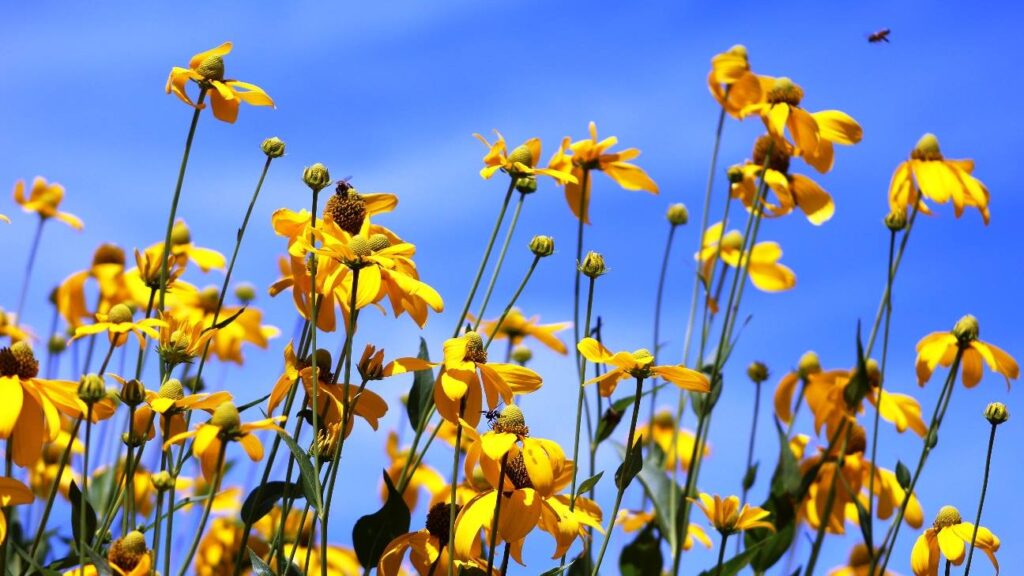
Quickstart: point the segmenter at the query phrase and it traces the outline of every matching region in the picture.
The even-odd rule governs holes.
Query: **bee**
[[[500,404],[495,408],[490,410],[484,410],[480,412],[487,420],[489,425],[493,427],[494,423],[500,416],[502,408]]]
[[[868,37],[868,43],[877,43],[882,42],[889,43],[890,41],[888,37],[891,32],[891,30],[887,28],[882,29],[870,34]]]
[[[349,191],[354,190],[354,186],[350,182],[353,176],[348,176],[336,182],[336,193],[341,194],[347,194]]]

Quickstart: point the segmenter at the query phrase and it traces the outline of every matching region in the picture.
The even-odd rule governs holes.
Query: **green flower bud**
[[[594,279],[608,272],[602,255],[594,251],[590,251],[585,256],[583,260],[579,265],[579,271],[590,278]]]
[[[129,323],[133,321],[133,312],[126,304],[118,304],[113,306],[108,313],[107,321],[113,324]]]
[[[669,222],[672,226],[687,225],[689,215],[686,206],[680,202],[676,204],[673,204],[668,208],[666,216]]]
[[[957,338],[960,344],[964,345],[978,339],[979,335],[979,324],[976,318],[969,314],[962,317],[955,325],[952,332]]]
[[[53,355],[59,354],[67,349],[67,340],[62,335],[56,334],[50,338],[48,342],[48,351]]]
[[[751,381],[757,384],[759,384],[767,380],[769,376],[769,372],[767,367],[763,362],[755,361],[750,364],[747,369],[747,374]]]
[[[247,283],[242,283],[235,286],[235,295],[238,300],[244,304],[248,303],[255,299],[256,295],[255,287],[251,284]]]
[[[532,351],[529,347],[522,345],[517,345],[512,349],[511,357],[513,361],[519,364],[524,365],[532,359],[533,355]]]
[[[317,163],[312,166],[305,169],[303,173],[303,180],[310,189],[317,192],[325,188],[330,184],[331,180],[329,172],[326,166],[321,163]]]
[[[231,402],[225,402],[217,406],[209,421],[210,424],[216,426],[225,432],[235,432],[240,426],[240,415],[236,406]]]
[[[262,151],[270,158],[278,158],[284,155],[285,151],[285,143],[277,137],[272,137],[264,140],[261,145]]]
[[[144,385],[138,379],[132,379],[125,382],[122,386],[120,394],[120,398],[122,402],[131,407],[137,406],[143,403],[146,397]]]
[[[884,222],[886,226],[890,231],[897,232],[901,231],[907,227],[907,215],[905,210],[901,208],[897,208],[892,211],[885,217]]]
[[[106,390],[105,383],[102,377],[96,374],[87,374],[80,379],[77,392],[80,399],[88,405],[91,405],[102,400],[106,397]]]
[[[553,238],[549,236],[539,235],[533,237],[529,245],[529,247],[533,254],[539,257],[546,257],[552,255],[555,247]]]
[[[175,479],[166,471],[162,471],[151,474],[150,478],[151,482],[155,489],[161,492],[169,490],[175,486]]]
[[[516,190],[523,194],[529,194],[535,192],[537,189],[537,179],[533,176],[526,176],[522,177],[519,177],[516,182]]]
[[[1008,420],[1009,416],[1007,408],[1002,402],[992,402],[986,407],[985,414],[985,418],[994,426],[1000,425]]]

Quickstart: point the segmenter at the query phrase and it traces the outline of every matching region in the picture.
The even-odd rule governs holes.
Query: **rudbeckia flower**
[[[789,171],[792,150],[789,144],[777,142],[765,134],[757,139],[753,153],[753,161],[731,168],[729,172],[731,193],[734,198],[739,198],[749,211],[753,211],[756,204],[763,204],[763,216],[778,217],[791,213],[795,208],[799,208],[813,225],[821,225],[833,216],[835,207],[831,196],[815,182],[806,176]],[[760,202],[757,181],[760,177],[775,194],[778,203],[771,203],[766,200]]]
[[[443,347],[444,362],[434,388],[434,398],[439,413],[449,422],[456,423],[463,417],[473,428],[479,423],[482,403],[481,384],[490,410],[494,410],[498,404],[499,398],[507,404],[512,404],[513,396],[533,392],[541,387],[542,379],[537,373],[527,368],[511,364],[490,363],[480,335],[475,332],[468,332],[462,336],[446,340]],[[466,400],[465,410],[460,414],[460,404],[464,396]]]
[[[488,433],[479,435],[474,428],[464,423],[465,430],[474,440],[466,456],[465,473],[471,478],[478,463],[492,489],[479,494],[463,507],[457,518],[454,539],[457,558],[470,558],[482,529],[490,537],[497,497],[502,498],[495,543],[504,541],[510,544],[512,558],[523,565],[521,554],[524,539],[536,526],[555,537],[556,548],[552,558],[562,557],[577,538],[583,538],[590,527],[602,532],[600,510],[594,502],[581,496],[576,497],[574,508],[570,510],[570,496],[557,494],[571,483],[574,465],[565,459],[564,452],[558,444],[550,440],[530,437],[522,412],[516,405],[507,405]],[[499,485],[502,461],[506,461],[504,483]]]
[[[447,498],[450,494],[447,483],[442,475],[436,470],[421,462],[412,473],[408,480],[402,496],[409,510],[415,510],[421,490],[426,490],[430,495],[432,501],[438,497]],[[388,434],[386,450],[390,463],[387,472],[393,483],[397,483],[411,455],[410,449],[399,449],[397,432],[392,431]],[[382,500],[387,500],[387,487],[382,483],[381,490]]]
[[[975,317],[968,314],[958,321],[951,332],[934,332],[924,337],[916,346],[917,353],[916,368],[919,385],[923,386],[930,378],[937,364],[948,368],[952,364],[959,348],[963,350],[961,361],[961,378],[965,387],[972,388],[981,381],[983,362],[993,371],[1002,375],[1006,380],[1009,389],[1010,381],[1019,378],[1019,366],[1014,358],[1000,348],[978,340],[979,326]]]
[[[821,173],[826,173],[831,170],[834,159],[833,144],[851,145],[860,142],[863,133],[860,126],[852,117],[838,110],[829,110],[811,113],[800,107],[804,94],[802,89],[788,78],[776,78],[768,91],[764,102],[748,106],[741,111],[741,117],[756,113],[760,115],[771,135],[780,143],[784,141],[784,134],[787,128],[796,147],[796,154]]]
[[[765,509],[744,504],[741,508],[738,496],[733,495],[723,499],[717,495],[712,496],[706,493],[699,493],[699,499],[689,498],[695,502],[705,515],[713,527],[725,536],[738,532],[759,528],[764,528],[774,532],[776,527],[770,522],[765,520],[771,513]]]
[[[681,389],[707,393],[711,389],[708,379],[704,374],[682,366],[654,366],[654,356],[645,348],[632,352],[621,351],[613,353],[593,338],[586,337],[577,344],[577,349],[589,362],[608,365],[609,370],[601,376],[588,380],[585,384],[598,382],[601,395],[607,397],[613,393],[619,381],[629,378],[646,378],[659,377],[674,384]]]
[[[50,184],[43,177],[36,177],[33,181],[31,191],[26,199],[25,194],[25,183],[21,180],[16,182],[13,193],[15,202],[21,206],[24,211],[37,213],[43,220],[54,218],[67,224],[77,230],[81,230],[84,226],[82,221],[75,215],[59,211],[59,207],[64,197],[65,191],[62,185],[55,183]]]
[[[134,253],[136,266],[124,272],[123,277],[132,301],[139,307],[151,307],[150,300],[151,295],[159,292],[161,281],[161,266],[160,261],[163,255],[163,247],[161,242],[141,251],[135,248]],[[194,294],[197,290],[194,285],[179,279],[185,270],[186,261],[170,253],[167,258],[166,307],[172,308],[178,305],[182,294]]]
[[[802,391],[797,404],[803,401],[805,389],[810,375],[821,372],[820,360],[814,351],[809,351],[800,357],[797,370],[786,373],[780,380],[775,391],[773,401],[776,415],[782,423],[789,425],[794,417],[794,408],[793,398],[796,384],[800,382]]]
[[[73,340],[85,336],[104,332],[108,333],[110,342],[117,347],[127,343],[129,334],[133,334],[139,342],[140,349],[144,347],[146,337],[159,339],[160,335],[158,329],[166,325],[165,321],[154,318],[145,318],[135,323],[132,310],[126,304],[118,304],[111,308],[108,314],[96,313],[97,322],[91,325],[81,326],[75,329]]]
[[[974,535],[975,526],[971,523],[962,521],[959,511],[951,506],[944,506],[939,510],[932,527],[925,530],[917,539],[911,552],[911,565],[915,576],[937,576],[942,556],[954,565],[960,566],[966,555],[966,549],[970,544]],[[999,565],[994,553],[1000,549],[1000,540],[987,528],[978,525],[975,546],[988,556],[998,575]]]
[[[39,364],[27,343],[19,342],[8,348],[0,348],[0,396],[3,400],[0,411],[0,439],[6,440],[15,464],[24,468],[34,463],[42,453],[44,442],[56,441],[62,430],[60,413],[75,418],[86,414],[86,407],[77,394],[78,384],[70,381],[46,380],[38,378]]]
[[[34,500],[34,496],[31,490],[19,481],[13,478],[0,477],[0,502],[4,507],[14,505],[31,504]],[[0,514],[0,543],[6,542],[7,529],[6,514]]]
[[[692,431],[685,429],[678,430],[678,439],[674,438],[676,434],[675,417],[668,411],[661,411],[655,415],[652,422],[638,426],[636,432],[640,443],[645,444],[651,439],[660,447],[665,456],[664,461],[665,470],[673,470],[680,462],[684,473],[690,469],[692,456],[696,437]],[[709,456],[711,452],[709,444],[705,444],[700,457],[705,458]],[[676,443],[675,452],[673,452],[673,443]]]
[[[358,558],[353,550],[339,546],[333,545],[328,546],[326,552],[319,547],[312,548],[296,543],[284,545],[284,553],[286,558],[290,558],[294,555],[293,566],[310,566],[310,572],[319,573],[322,556],[326,555],[326,576],[358,576],[363,574],[363,569],[359,562]],[[269,563],[272,568],[276,569],[276,559],[271,559],[275,560]],[[406,572],[400,571],[399,576],[405,576]]]
[[[280,331],[274,326],[262,324],[263,313],[255,307],[245,307],[221,306],[217,322],[232,319],[229,324],[221,326],[211,340],[210,353],[222,361],[243,364],[242,347],[244,343],[251,343],[261,348],[267,348],[270,339],[279,335]],[[182,293],[178,305],[171,312],[180,321],[208,327],[214,325],[214,316],[219,300],[219,290],[214,287],[208,287],[196,293]]]
[[[709,88],[714,98],[727,113],[736,118],[741,118],[740,113],[744,108],[763,102],[766,95],[774,83],[774,78],[755,74],[751,71],[746,47],[742,45],[735,45],[727,51],[716,55],[711,59],[712,69],[708,77]]]
[[[17,320],[13,313],[9,313],[0,308],[0,336],[6,336],[10,338],[12,344],[16,343],[20,341],[34,340],[36,338],[27,328],[17,326]]]
[[[253,84],[224,78],[225,69],[223,57],[232,50],[232,42],[226,42],[219,46],[192,56],[188,68],[173,67],[169,75],[165,90],[168,94],[173,93],[189,106],[202,108],[202,104],[197,105],[187,94],[186,85],[189,80],[196,82],[202,89],[208,91],[213,109],[213,114],[217,119],[233,124],[237,118],[240,102],[256,106],[274,106],[272,99],[259,87]]]
[[[440,503],[433,506],[427,514],[426,528],[399,536],[389,543],[382,554],[376,570],[380,576],[397,576],[403,573],[401,566],[407,551],[417,575],[428,576],[433,566],[435,572],[440,572],[440,567],[446,567],[449,562],[449,548],[448,550],[451,506],[447,503]],[[457,574],[461,567],[474,567],[481,571],[486,564],[486,560],[481,557],[481,548],[478,540],[474,545],[470,558],[455,560]],[[462,508],[456,505],[456,513]]]
[[[217,406],[232,400],[232,395],[226,391],[185,395],[182,384],[179,380],[172,378],[163,383],[157,393],[146,389],[146,405],[140,406],[136,409],[133,425],[133,435],[140,439],[150,439],[154,437],[154,427],[152,420],[155,414],[160,415],[159,423],[164,439],[174,437],[185,432],[185,420],[183,415],[186,411],[193,410],[213,411]]]
[[[90,318],[96,313],[108,313],[114,305],[125,303],[132,303],[134,299],[126,281],[125,270],[126,260],[124,250],[113,244],[101,244],[94,253],[91,266],[87,269],[72,274],[62,281],[55,292],[55,303],[60,314],[71,327],[78,327],[82,325],[83,319]],[[96,281],[99,295],[95,312],[91,312],[86,302],[86,284],[90,279]]]
[[[268,291],[271,297],[275,297],[284,290],[291,290],[296,309],[302,318],[307,319],[311,316],[312,305],[311,294],[311,275],[302,256],[289,255],[279,257],[278,263],[282,276],[272,283]],[[320,294],[321,299],[318,311],[317,328],[328,333],[336,330],[335,303],[334,293]]]
[[[917,204],[920,211],[929,214],[930,210],[921,197],[943,204],[953,201],[955,217],[960,218],[966,206],[978,208],[986,226],[989,222],[990,214],[988,207],[990,193],[983,183],[972,175],[974,168],[974,160],[959,160],[945,159],[941,152],[936,136],[930,133],[922,136],[911,153],[910,159],[898,165],[891,179],[889,190],[889,203],[892,210]]]
[[[862,543],[857,543],[851,550],[846,566],[837,567],[829,572],[827,576],[871,576],[871,556],[866,545]],[[876,569],[876,576],[897,576],[893,572],[886,570],[883,575],[878,575]],[[880,553],[880,550],[876,550],[876,555]]]
[[[171,367],[190,362],[203,353],[207,344],[217,333],[217,327],[205,327],[198,323],[187,320],[177,319],[167,313],[161,317],[165,319],[165,324],[160,329],[156,350],[161,359]]]
[[[115,576],[145,576],[151,573],[152,561],[151,552],[148,550],[145,537],[141,532],[131,531],[123,537],[114,541],[111,545],[107,555],[107,564]],[[65,572],[63,576],[97,576],[102,573],[93,565],[89,565]]]
[[[570,172],[575,179],[565,184],[565,196],[571,210],[577,218],[589,223],[589,208],[592,180],[590,176],[584,177],[584,173],[594,170],[603,171],[625,190],[642,190],[655,194],[659,191],[656,183],[639,167],[628,162],[641,154],[635,147],[618,152],[607,151],[618,142],[617,137],[611,137],[598,141],[596,126],[594,122],[589,122],[590,138],[570,143],[570,138],[566,137],[559,149],[549,162],[549,168],[561,172]]]
[[[616,520],[616,525],[620,526],[625,533],[634,532],[643,528],[656,520],[656,513],[644,511],[635,512],[627,510],[620,510]],[[699,525],[691,521],[687,526],[687,535],[683,543],[682,551],[687,551],[693,548],[695,541],[699,542],[709,549],[712,547],[712,543],[705,530]]]
[[[536,168],[541,152],[541,141],[537,138],[531,138],[508,154],[506,141],[500,132],[494,129],[497,139],[493,145],[481,135],[474,132],[473,136],[483,143],[489,149],[483,160],[485,167],[479,172],[482,178],[489,179],[499,170],[506,172],[515,180],[524,176],[546,175],[552,177],[560,184],[564,184],[568,182],[576,182],[576,177],[568,172],[550,168]]]
[[[214,269],[223,269],[226,264],[226,259],[222,254],[212,249],[199,247],[193,243],[190,230],[184,221],[179,218],[172,227],[171,242],[171,253],[179,264],[183,265],[188,261],[195,263],[204,273]],[[163,243],[160,242],[146,250],[163,255]]]
[[[195,557],[193,567],[197,576],[221,576],[226,573],[233,574],[235,567],[235,558],[240,557],[238,553],[243,539],[243,525],[239,519],[224,517],[217,517],[212,520],[200,542],[198,552]],[[256,535],[250,535],[247,540],[247,544],[260,558],[265,558],[269,551],[269,547],[265,541]],[[249,567],[249,557],[247,553],[241,556],[244,567]]]
[[[739,232],[734,230],[722,236],[723,224],[719,222],[709,227],[703,235],[701,251],[696,254],[696,259],[700,265],[700,274],[706,285],[716,260],[716,255],[720,255],[723,262],[730,267],[739,268],[742,264],[755,287],[766,292],[775,292],[788,290],[794,287],[796,283],[795,272],[778,262],[782,255],[781,247],[776,242],[758,242],[747,253],[742,253],[743,237]]]
[[[481,322],[480,332],[488,334],[496,340],[508,339],[511,346],[519,345],[528,337],[534,338],[552,350],[563,355],[567,354],[566,345],[554,334],[570,327],[572,323],[566,322],[547,324],[540,324],[538,315],[526,318],[518,308],[512,308],[498,327],[497,320]]]
[[[238,410],[232,402],[228,401],[217,406],[208,423],[199,425],[196,429],[178,434],[165,442],[165,450],[173,444],[178,443],[187,438],[194,438],[192,445],[192,453],[200,462],[204,478],[209,479],[219,472],[218,465],[223,463],[225,442],[237,442],[241,444],[252,461],[257,462],[263,459],[263,446],[259,439],[253,432],[261,430],[272,430],[278,432],[285,432],[277,423],[283,421],[285,417],[270,418],[250,423],[242,423]]]

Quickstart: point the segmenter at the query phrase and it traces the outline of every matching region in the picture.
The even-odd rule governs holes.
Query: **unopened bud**
[[[517,178],[515,187],[517,191],[523,194],[529,194],[535,192],[537,189],[537,179],[533,176],[525,176]]]
[[[539,257],[546,257],[552,255],[554,251],[554,241],[551,236],[538,235],[533,237],[529,245],[529,247],[533,254]]]
[[[986,407],[985,414],[985,418],[994,426],[1004,423],[1008,420],[1009,416],[1007,408],[1002,402],[992,402]]]
[[[277,137],[272,137],[264,140],[261,145],[262,151],[270,158],[277,158],[283,156],[285,152],[285,143]]]
[[[133,311],[125,304],[117,304],[110,309],[107,316],[107,320],[109,323],[116,324],[129,323],[133,321]]]
[[[955,325],[952,332],[961,344],[967,344],[979,338],[979,324],[976,318],[969,314],[962,317]]]
[[[317,163],[312,166],[305,169],[303,173],[303,181],[313,191],[318,192],[329,185],[331,182],[330,174],[326,166],[321,163]]]
[[[166,471],[161,471],[153,474],[150,477],[151,482],[155,489],[161,492],[169,490],[175,486],[175,479]]]
[[[602,255],[593,251],[588,252],[579,266],[579,271],[590,278],[595,279],[608,271]]]
[[[524,365],[532,360],[533,354],[531,349],[524,345],[517,345],[512,349],[511,357],[513,361],[519,364]]]
[[[48,351],[53,355],[59,354],[67,348],[67,339],[58,334],[51,337],[48,342]]]
[[[80,399],[88,405],[91,405],[102,400],[106,397],[106,389],[104,381],[102,377],[96,374],[87,374],[80,379],[77,392]]]
[[[672,226],[687,225],[689,215],[686,206],[680,202],[672,205],[668,208],[666,216],[669,222]]]
[[[145,389],[143,383],[136,379],[132,379],[125,382],[122,386],[120,394],[120,400],[130,407],[138,406],[145,401]]]
[[[234,291],[237,299],[245,305],[255,299],[256,295],[255,287],[251,284],[247,283],[243,283],[236,286]]]
[[[893,210],[885,217],[884,222],[888,229],[893,232],[898,232],[904,230],[907,225],[907,215],[905,210],[901,208],[898,208]]]
[[[802,378],[805,378],[809,375],[821,372],[821,367],[818,355],[813,351],[808,351],[803,354],[799,360],[798,369],[799,373]]]
[[[750,363],[747,369],[747,374],[751,381],[757,384],[759,384],[767,380],[769,376],[769,372],[767,367],[764,363],[757,361]]]

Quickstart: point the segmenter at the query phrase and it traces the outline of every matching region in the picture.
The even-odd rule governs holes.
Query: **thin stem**
[[[120,337],[112,335],[114,337],[110,340],[110,344],[107,352],[99,370],[98,374],[101,378],[103,376],[109,363],[116,345],[117,339]]]
[[[221,439],[215,471],[214,481],[210,495],[206,500],[201,518],[194,537],[188,552],[184,558],[179,572],[179,576],[185,575],[197,550],[215,500],[216,493],[220,490],[220,486],[224,475],[223,468],[227,444],[227,440]],[[167,568],[165,570],[165,574],[170,574],[169,569],[169,559],[170,549],[168,548]],[[173,512],[173,500],[171,503],[171,509]]]
[[[885,376],[892,310],[891,298],[894,275],[893,267],[896,233],[894,229],[890,234],[887,270],[887,282],[884,297],[884,303],[885,315],[883,333],[883,340],[879,381],[877,391],[872,392],[877,396],[877,403],[872,426],[872,440],[870,462],[870,472],[867,496],[868,501],[867,512],[868,518],[873,518],[875,477],[877,473],[877,468],[875,462],[877,455],[877,444],[882,398]],[[866,542],[869,555],[874,556],[875,552],[871,542]]]
[[[853,428],[848,426],[837,458],[825,504],[825,508],[819,515],[819,524],[808,563],[804,572],[805,576],[812,576],[817,562],[827,529],[831,521],[832,512],[835,502],[838,480],[842,474],[842,469],[849,441]],[[823,458],[829,456],[827,451]]]
[[[477,314],[476,321],[474,325],[474,331],[477,331],[482,321],[499,275],[512,238],[527,195],[521,193],[509,225],[503,245],[500,251],[480,308]]]
[[[632,459],[634,442],[639,410],[642,397],[643,377],[636,377],[636,388],[626,448],[626,452],[621,469],[621,479],[617,482],[618,488],[614,505],[610,515],[604,538],[591,576],[598,576],[599,570],[611,538],[614,526],[624,493],[628,485],[626,479],[633,464]]]
[[[136,365],[135,379],[137,380],[141,378],[144,362],[146,350],[145,347],[140,347],[137,358]],[[146,309],[145,319],[149,318],[152,312],[157,291],[157,288],[150,288],[148,303]]]
[[[485,351],[489,346],[497,334],[502,324],[514,306],[517,300],[525,288],[542,256],[535,256],[526,274],[496,323],[495,328],[488,337],[485,346]]]
[[[159,290],[158,309],[162,312],[165,308],[165,298],[168,280],[168,259],[171,249],[171,236],[186,170],[193,141],[203,102],[207,93],[207,88],[200,88],[184,149],[167,224],[161,262],[161,268]]]
[[[507,469],[508,453],[507,451],[502,458],[496,491],[496,499],[492,524],[488,552],[486,574],[492,574],[494,562],[495,551],[497,543],[497,537],[501,507],[501,503],[504,496],[504,483]]]
[[[724,558],[726,545],[729,535],[726,533],[722,533],[722,538],[719,551],[716,567],[713,573],[716,576],[720,573],[724,562]]]
[[[578,221],[576,255],[576,270],[574,284],[574,341],[578,343],[581,339],[581,334],[579,326],[581,275],[580,265],[583,257],[583,244],[587,191],[589,184],[589,168],[583,167],[580,185],[580,201],[578,209]],[[581,355],[577,349],[575,353],[577,365],[581,364]],[[588,333],[584,330],[583,335]]]
[[[747,502],[746,498],[750,487],[747,483],[748,475],[753,464],[754,451],[761,394],[761,381],[755,382],[755,392],[753,413],[749,439],[745,472],[742,489],[741,506]]]
[[[580,358],[580,371],[578,379],[578,395],[574,439],[573,462],[578,462],[582,418],[585,393],[585,376],[586,358],[577,352]],[[588,334],[593,305],[594,295],[595,278],[589,278],[586,311],[586,324],[584,333]],[[570,493],[570,511],[574,510],[576,498],[578,473],[578,466],[573,466],[573,472]],[[636,400],[639,401],[639,395]]]
[[[891,274],[894,279],[898,270],[914,224],[919,211],[919,201],[914,207],[908,220],[907,227],[901,239],[900,245],[893,261],[890,267]],[[882,318],[884,310],[891,302],[888,288],[883,294],[864,352],[866,357],[870,357],[876,337]]]
[[[454,446],[454,454],[451,479],[449,517],[449,540],[448,545],[449,553],[448,576],[454,576],[455,555],[454,544],[455,523],[458,498],[457,490],[458,484],[458,474],[461,452],[461,442],[463,430],[461,423],[461,419],[464,413],[466,405],[466,397],[464,396],[460,402],[459,421],[456,425],[456,434]]]
[[[22,324],[22,314],[28,291],[30,285],[30,281],[41,240],[43,228],[46,218],[40,217],[36,229],[30,249],[18,301],[18,303],[13,321],[15,325]]]
[[[655,357],[659,357],[660,347],[661,347],[660,338],[661,313],[663,300],[664,288],[673,240],[677,226],[670,223],[670,227],[663,254],[657,287],[654,315],[653,337],[652,348]],[[656,378],[652,383],[654,386],[651,394],[649,416],[648,422],[653,422],[654,420],[657,402],[658,386]],[[653,442],[653,435],[650,435],[649,442]]]
[[[60,481],[54,481],[51,486],[43,512],[42,516],[30,549],[30,557],[35,559],[45,531],[48,520],[60,486]],[[68,464],[74,440],[77,436],[83,419],[80,415],[76,420],[70,433],[68,444],[65,448],[59,461],[55,478],[59,480],[63,475],[64,471]]]
[[[501,568],[500,573],[501,576],[506,576],[508,568],[510,557],[510,543],[506,542],[504,549]]]
[[[87,405],[87,410],[85,424],[85,444],[83,454],[83,462],[81,494],[80,495],[79,534],[78,547],[80,566],[85,566],[85,562],[86,554],[85,550],[88,534],[86,519],[89,506],[88,493],[89,463],[89,457],[91,445],[91,438],[93,405],[91,401]],[[59,477],[56,481],[59,483]]]
[[[985,468],[981,493],[980,495],[978,509],[976,514],[964,576],[969,576],[978,533],[982,515],[983,507],[986,495],[996,431],[998,424],[992,423],[987,451]]]
[[[319,386],[320,376],[317,364],[317,337],[320,300],[317,299],[317,289],[316,282],[318,263],[315,247],[315,237],[313,233],[315,229],[318,210],[318,201],[319,189],[313,189],[310,222],[311,231],[309,240],[312,251],[310,270],[310,310],[311,318],[309,324],[312,393],[311,398],[312,426],[312,433],[315,440],[320,430],[319,423]],[[314,483],[318,494],[323,494],[318,475],[314,475]]]

